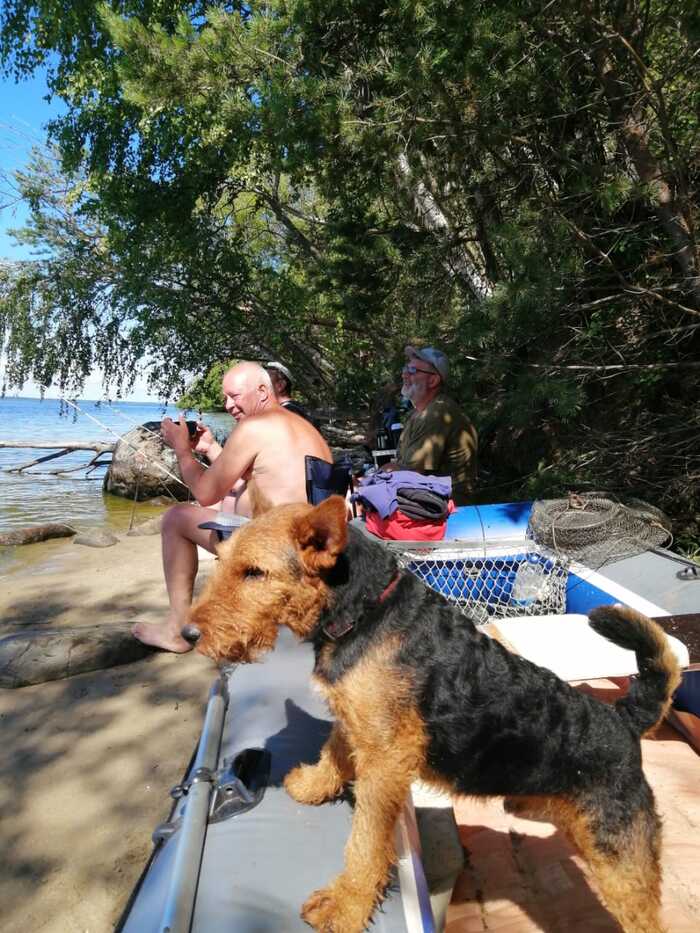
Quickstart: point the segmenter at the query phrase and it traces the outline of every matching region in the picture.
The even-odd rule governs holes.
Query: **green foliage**
[[[4,68],[22,76],[46,60],[53,92],[65,99],[69,113],[51,128],[63,165],[37,163],[18,180],[32,211],[29,235],[47,257],[2,273],[0,320],[13,385],[33,373],[75,387],[98,365],[114,385],[128,387],[139,361],[146,361],[155,384],[168,396],[222,359],[283,357],[309,403],[360,407],[399,367],[403,344],[420,340],[441,345],[453,360],[453,387],[482,429],[484,474],[503,495],[576,484],[616,484],[691,514],[698,463],[684,432],[695,416],[687,400],[697,396],[700,295],[698,224],[700,65],[697,3],[687,0],[588,4],[526,0],[382,0],[269,0],[244,4],[163,0],[78,0],[66,8],[33,0],[7,0],[1,13],[0,52]],[[647,428],[663,410],[671,437],[668,448]]]
[[[222,380],[225,373],[236,361],[230,361],[225,363],[217,363],[203,376],[196,379],[192,384],[188,386],[184,394],[178,399],[176,404],[180,408],[198,411],[225,411],[224,398],[222,392]]]

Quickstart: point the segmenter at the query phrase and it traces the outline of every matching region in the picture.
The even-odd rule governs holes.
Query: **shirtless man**
[[[275,505],[306,501],[305,456],[312,455],[332,463],[332,455],[325,441],[314,427],[302,417],[284,410],[276,401],[269,374],[258,363],[242,362],[226,372],[222,385],[226,409],[238,425],[221,448],[207,430],[200,430],[192,443],[183,415],[177,423],[166,417],[161,424],[161,434],[165,443],[175,451],[182,477],[200,505],[178,504],[165,513],[162,528],[162,551],[164,572],[170,607],[166,620],[161,624],[137,623],[131,631],[141,642],[175,652],[185,652],[192,648],[179,634],[190,608],[198,565],[197,544],[214,553],[219,540],[216,532],[199,528],[200,524],[217,519],[219,511],[210,507],[222,503],[222,509],[248,518]],[[208,469],[194,458],[192,444],[212,462]]]

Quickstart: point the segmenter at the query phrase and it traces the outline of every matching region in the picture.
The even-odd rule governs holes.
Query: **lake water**
[[[24,448],[0,448],[0,532],[45,522],[64,521],[77,528],[101,525],[119,532],[127,529],[131,520],[141,521],[161,511],[163,507],[140,503],[103,493],[102,482],[106,468],[102,467],[87,475],[85,467],[94,455],[92,451],[77,451],[35,466],[20,474],[5,471],[53,452],[48,449]],[[0,397],[0,440],[43,442],[114,442],[134,427],[148,421],[160,421],[165,414],[177,418],[178,409],[150,403],[75,401],[79,411],[57,400]],[[0,547],[0,573],[30,557],[41,545],[10,548]],[[220,435],[233,425],[227,414],[205,413],[201,419]],[[81,468],[64,476],[46,475],[51,470],[66,470],[74,467]],[[105,454],[102,459],[109,460],[111,455]]]

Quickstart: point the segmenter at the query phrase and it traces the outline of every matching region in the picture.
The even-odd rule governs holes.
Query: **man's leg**
[[[192,646],[181,637],[180,632],[187,619],[192,600],[194,584],[198,568],[197,544],[214,554],[218,539],[216,533],[210,530],[200,529],[198,525],[209,520],[215,520],[219,514],[217,510],[186,504],[178,504],[170,509],[164,517],[161,530],[163,567],[170,606],[166,620],[160,624],[138,623],[132,628],[133,635],[145,644],[181,653],[191,650]]]

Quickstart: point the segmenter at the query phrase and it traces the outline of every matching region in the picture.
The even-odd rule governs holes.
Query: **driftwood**
[[[81,469],[85,469],[89,472],[99,466],[109,465],[109,461],[99,461],[100,455],[104,453],[113,453],[116,445],[102,442],[43,442],[14,440],[16,441],[0,441],[0,448],[27,448],[45,450],[53,450],[53,453],[31,460],[14,467],[5,468],[4,472],[13,473],[20,473],[31,467],[63,456],[74,451],[89,450],[94,452],[95,456],[87,464],[65,470],[58,470],[48,471],[53,475],[59,475],[64,472],[71,472]]]
[[[321,423],[319,427],[320,432],[324,437],[329,445],[333,446],[346,447],[358,445],[363,443],[365,439],[365,434],[353,429],[342,428],[335,425],[325,424]]]
[[[78,674],[107,668],[139,660],[152,653],[154,649],[139,642],[133,637],[127,624],[103,624],[72,628],[51,629],[36,628],[6,636],[0,640],[0,688],[15,688],[69,677]]]
[[[0,533],[0,545],[9,546],[28,544],[34,543],[54,538],[70,537],[76,533],[76,529],[64,523],[46,523],[6,532]]]
[[[16,440],[12,441],[0,440],[0,448],[27,448],[51,450],[55,450],[64,449],[68,451],[83,450],[91,450],[99,453],[104,452],[113,452],[115,444],[100,442],[75,442],[71,441],[61,442],[47,442],[25,441]]]

